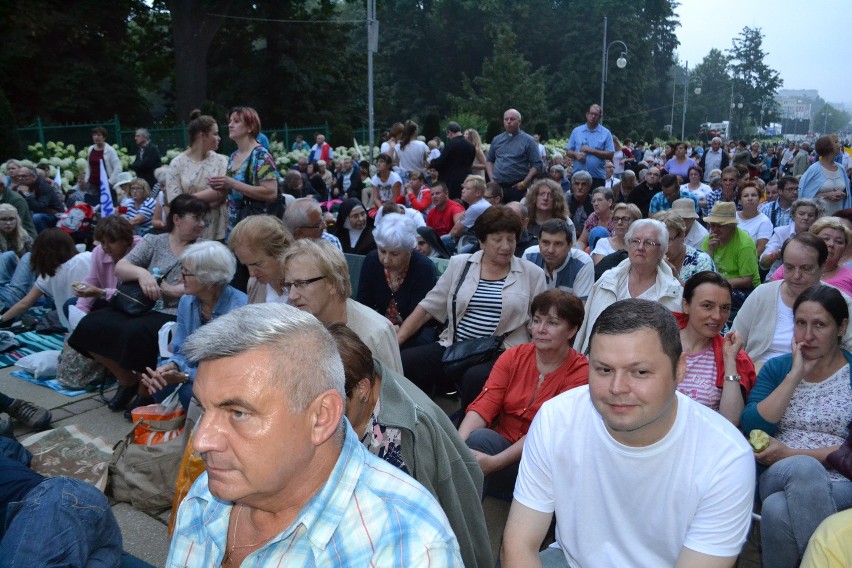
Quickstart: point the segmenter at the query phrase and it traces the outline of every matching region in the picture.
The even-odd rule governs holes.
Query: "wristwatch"
[[[724,381],[728,382],[740,382],[740,375],[736,374],[732,375],[725,375],[724,377]]]

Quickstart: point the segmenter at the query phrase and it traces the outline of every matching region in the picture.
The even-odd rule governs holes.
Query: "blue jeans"
[[[55,215],[44,213],[35,213],[32,215],[33,219],[33,223],[37,233],[39,233],[47,228],[53,227],[57,224],[57,219]]]
[[[501,470],[484,477],[483,485],[483,498],[488,494],[504,500],[511,501],[519,468],[519,463],[515,463]],[[480,428],[472,432],[466,441],[467,446],[472,450],[478,451],[488,455],[497,455],[512,446],[511,442],[495,431],[489,428]]]
[[[76,479],[59,477],[44,480],[28,492],[22,501],[9,503],[6,516],[6,531],[0,542],[0,558],[5,568],[32,568],[52,566],[76,566],[92,568],[114,568],[122,561],[122,539],[119,527],[105,496],[95,486]],[[4,466],[2,483],[11,482],[32,472],[22,464],[17,464],[20,469]]]
[[[818,460],[809,456],[797,455],[780,460],[761,475],[759,485],[759,493],[762,503],[760,530],[761,534],[763,565],[775,568],[796,567],[804,553],[809,539],[820,523],[829,516],[839,511],[852,507],[852,480],[831,481],[825,468]]]
[[[0,308],[6,309],[12,306],[22,299],[31,289],[36,279],[35,275],[30,265],[30,253],[26,253],[18,260],[14,252],[8,251],[0,255],[0,276],[11,272],[11,277],[6,282],[0,281]]]

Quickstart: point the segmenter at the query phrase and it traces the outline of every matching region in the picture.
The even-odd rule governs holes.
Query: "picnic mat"
[[[84,389],[80,390],[74,390],[68,389],[62,386],[57,379],[36,379],[31,373],[21,370],[11,371],[12,376],[37,385],[47,387],[61,394],[71,397],[78,396],[90,392]]]
[[[48,350],[62,350],[64,339],[64,334],[40,334],[34,331],[30,331],[23,333],[17,334],[16,339],[22,344],[19,348],[0,353],[0,368],[8,367],[13,365],[22,358],[31,354]]]

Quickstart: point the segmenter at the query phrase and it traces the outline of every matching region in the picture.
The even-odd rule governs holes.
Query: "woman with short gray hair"
[[[403,214],[390,214],[383,217],[373,234],[378,248],[366,256],[361,272],[357,300],[384,316],[395,326],[399,327],[437,282],[437,272],[435,264],[427,257],[415,250],[417,231],[414,222]],[[404,344],[402,348],[434,342],[437,338],[435,327],[426,325]]]
[[[181,273],[186,293],[180,298],[177,320],[172,343],[172,356],[156,369],[148,368],[142,375],[142,383],[157,402],[161,401],[176,389],[183,408],[188,408],[192,393],[192,387],[197,369],[197,363],[191,363],[181,350],[187,338],[203,325],[247,303],[247,295],[229,285],[236,270],[236,258],[226,246],[216,241],[203,241],[188,246],[179,258]]]

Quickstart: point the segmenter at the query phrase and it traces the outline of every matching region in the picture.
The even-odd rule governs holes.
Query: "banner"
[[[100,208],[101,218],[115,214],[115,209],[109,185],[109,181],[103,160],[100,160]]]

